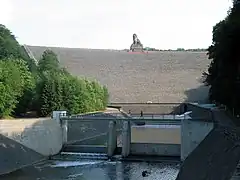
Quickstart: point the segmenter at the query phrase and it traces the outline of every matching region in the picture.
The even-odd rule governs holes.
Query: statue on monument
[[[133,51],[143,51],[143,46],[135,33],[133,35],[133,42],[131,46],[130,45],[130,50]]]

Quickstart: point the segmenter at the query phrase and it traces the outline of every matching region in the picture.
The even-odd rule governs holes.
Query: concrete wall
[[[130,148],[130,154],[133,155],[140,155],[163,156],[180,156],[181,152],[181,145],[179,144],[163,144],[157,143],[153,144],[149,143],[131,143]]]
[[[214,124],[210,122],[206,122],[189,120],[182,120],[182,124],[181,145],[181,160],[184,160],[200,143],[200,142],[204,140],[204,139],[210,132],[213,129],[214,125]]]
[[[45,156],[48,156],[56,154],[61,150],[62,146],[62,132],[59,124],[55,121],[51,119],[44,119],[40,118],[42,119],[28,119],[6,120],[0,120],[0,134],[1,134],[11,139],[16,141],[25,146]]]
[[[181,127],[179,126],[175,126],[172,128],[158,128],[158,126],[132,126],[131,129],[131,142],[134,143],[153,143],[172,144],[181,144]]]

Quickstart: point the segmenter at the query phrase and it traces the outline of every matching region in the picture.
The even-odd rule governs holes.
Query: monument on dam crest
[[[130,47],[130,51],[135,52],[143,52],[143,45],[142,44],[135,33],[133,35],[133,42],[131,46]]]

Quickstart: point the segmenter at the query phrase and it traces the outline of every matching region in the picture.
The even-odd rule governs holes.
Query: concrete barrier
[[[37,152],[44,156],[49,156],[57,154],[61,149],[63,140],[62,137],[62,131],[59,123],[56,122],[49,118],[50,119],[44,118],[40,118],[38,119],[28,119],[6,120],[0,120],[0,134],[1,134]]]

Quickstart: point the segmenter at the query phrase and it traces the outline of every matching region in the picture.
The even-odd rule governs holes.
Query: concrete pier
[[[67,113],[66,111],[53,111],[53,118],[52,116],[53,120],[54,120],[58,123],[60,124],[62,131],[62,141],[63,145],[67,143],[68,137],[67,139],[68,127],[68,121],[62,120],[61,117],[65,117]]]
[[[67,143],[68,139],[68,134],[67,136],[68,132],[68,121],[62,120],[64,121],[61,121],[62,135],[63,141],[63,145]]]
[[[122,138],[122,157],[124,157],[124,158],[128,156],[130,152],[131,138],[131,132],[130,121],[124,121],[123,123]]]
[[[108,140],[107,147],[107,153],[108,157],[112,157],[114,154],[115,149],[116,151],[117,145],[117,136],[116,125],[116,121],[110,121],[109,124]]]

